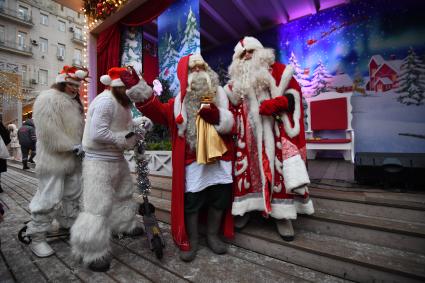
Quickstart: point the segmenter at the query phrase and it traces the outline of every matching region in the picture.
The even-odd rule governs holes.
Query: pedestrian
[[[1,186],[1,173],[6,172],[7,170],[7,162],[6,160],[9,156],[8,149],[7,151],[7,146],[11,141],[9,132],[6,128],[0,120],[0,133],[1,137],[0,146],[0,193],[4,192]]]
[[[84,113],[83,106],[80,100],[78,91],[81,83],[87,76],[87,72],[74,67],[64,66],[62,71],[56,78],[56,83],[48,90],[42,91],[35,101],[33,108],[33,116],[36,127],[37,143],[38,150],[36,172],[38,180],[38,188],[29,206],[31,213],[31,220],[27,225],[26,235],[31,237],[30,249],[37,257],[48,257],[55,252],[46,241],[46,234],[50,231],[52,222],[55,217],[62,230],[69,230],[79,212],[79,198],[81,194],[81,160],[82,148],[81,143],[84,125]]]
[[[12,157],[17,161],[21,161],[21,147],[18,138],[18,129],[16,125],[14,124],[9,124],[8,127],[10,134],[11,141],[10,146],[12,153]]]
[[[35,128],[34,124],[33,119],[29,119],[24,122],[22,127],[18,131],[18,137],[19,143],[21,147],[22,156],[23,170],[29,169],[27,162],[34,163],[34,159],[36,152],[36,141],[37,141]],[[30,154],[30,158],[28,159],[29,154]]]

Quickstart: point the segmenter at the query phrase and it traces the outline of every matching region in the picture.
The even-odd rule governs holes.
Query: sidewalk
[[[68,239],[55,239],[50,242],[56,252],[54,256],[42,259],[36,258],[30,251],[28,247],[18,241],[17,232],[29,218],[28,204],[36,190],[37,180],[33,177],[26,175],[14,170],[9,167],[9,171],[1,176],[2,186],[5,192],[0,195],[1,200],[6,206],[5,221],[0,224],[1,249],[0,254],[0,282],[72,282],[76,281],[87,282],[252,282],[345,282],[344,280],[306,268],[231,245],[228,254],[220,256],[214,254],[206,247],[204,238],[198,256],[193,263],[185,263],[179,260],[178,252],[170,236],[170,225],[161,222],[161,227],[167,243],[164,253],[164,257],[161,261],[157,260],[154,254],[148,248],[146,238],[114,240],[112,247],[113,259],[111,269],[108,273],[94,273],[82,267],[71,258]]]

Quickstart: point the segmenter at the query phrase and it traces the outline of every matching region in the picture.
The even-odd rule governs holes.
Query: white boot
[[[289,219],[277,219],[275,220],[278,232],[284,241],[293,241],[294,239],[294,231],[291,220]]]
[[[32,240],[30,246],[31,251],[38,257],[42,258],[51,256],[55,253],[54,251],[47,242],[46,239],[46,234],[44,233],[36,233],[30,236]]]

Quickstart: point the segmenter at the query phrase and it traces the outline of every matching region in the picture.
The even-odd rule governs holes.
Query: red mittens
[[[284,111],[288,110],[288,100],[286,96],[280,96],[272,99],[264,100],[261,104],[259,109],[259,113],[262,115],[270,116],[274,115],[279,114]]]
[[[138,83],[140,80],[136,72],[133,67],[130,66],[127,71],[123,71],[120,73],[120,77],[121,81],[122,81],[127,89],[129,89]]]
[[[199,115],[208,123],[215,125],[219,124],[220,118],[219,111],[217,107],[213,104],[209,104],[211,105],[208,107],[204,107],[199,111]]]

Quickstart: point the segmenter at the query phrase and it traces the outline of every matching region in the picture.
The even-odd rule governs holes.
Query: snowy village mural
[[[353,126],[356,136],[356,152],[425,152],[425,42],[417,35],[425,32],[425,23],[419,19],[423,16],[418,11],[423,10],[424,5],[409,1],[399,2],[393,1],[380,0],[376,1],[360,1],[346,6],[338,7],[278,27],[279,57],[281,61],[290,63],[295,67],[297,79],[302,86],[306,99],[334,92],[343,94],[350,94],[353,108]]]
[[[182,1],[177,1],[168,8],[158,19],[158,35],[159,40],[158,47],[160,74],[160,79],[167,81],[170,91],[176,96],[179,91],[179,82],[177,76],[177,64],[180,58],[187,55],[200,52],[199,15],[199,0],[184,0]]]
[[[142,27],[123,27],[123,30],[121,40],[121,66],[127,66],[132,65],[138,72],[142,71],[143,53],[143,32]]]
[[[425,8],[425,1],[395,1],[381,0],[371,1],[361,0],[350,4],[329,9],[274,28],[255,36],[266,46],[275,48],[277,52],[277,60],[294,66],[296,79],[302,87],[305,98],[309,100],[313,97],[327,96],[332,92],[342,96],[350,95],[353,108],[353,126],[356,137],[356,152],[400,152],[421,153],[425,152],[425,43],[419,35],[425,33],[425,23],[422,19]],[[234,44],[207,53],[205,58],[219,73],[222,65],[228,66],[232,56]]]

